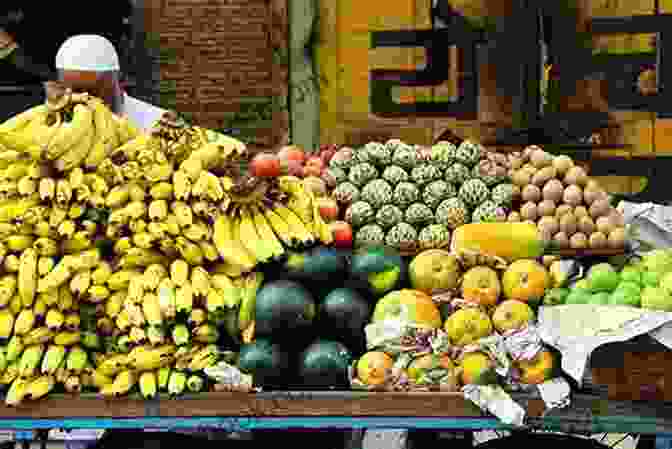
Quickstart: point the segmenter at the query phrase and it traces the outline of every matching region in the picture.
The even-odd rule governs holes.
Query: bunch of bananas
[[[175,117],[165,116],[150,133],[139,133],[127,120],[116,117],[97,97],[66,92],[62,96],[30,109],[0,124],[0,345],[0,384],[8,387],[6,403],[12,407],[28,399],[39,399],[55,389],[76,393],[84,389],[98,392],[105,397],[119,397],[137,388],[146,399],[163,390],[171,395],[209,390],[213,386],[204,369],[213,369],[224,355],[217,346],[223,333],[235,341],[248,341],[253,337],[256,295],[264,279],[257,266],[284,257],[285,251],[333,241],[331,232],[319,213],[315,199],[300,179],[288,176],[269,181],[247,177],[244,166],[248,156],[244,143],[206,129],[175,122]]]

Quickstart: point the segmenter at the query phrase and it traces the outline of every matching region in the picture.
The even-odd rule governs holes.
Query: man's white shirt
[[[136,126],[147,132],[161,117],[167,111],[163,109],[130,96],[128,94],[124,94],[124,100],[121,113],[119,115],[125,116]]]

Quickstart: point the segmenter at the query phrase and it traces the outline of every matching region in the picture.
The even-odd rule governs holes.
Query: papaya
[[[520,259],[535,259],[541,257],[544,253],[547,245],[537,227],[529,223],[471,223],[459,227],[454,231],[451,243],[451,253],[456,254],[467,252],[473,252],[500,257],[510,263]]]

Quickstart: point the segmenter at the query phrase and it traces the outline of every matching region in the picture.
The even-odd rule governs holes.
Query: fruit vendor
[[[103,99],[115,114],[127,116],[137,126],[143,129],[149,129],[167,111],[130,96],[122,88],[120,82],[120,69],[119,58],[114,46],[109,40],[102,36],[96,35],[77,35],[69,38],[61,45],[56,56],[56,66],[58,73],[58,79],[75,91],[87,92]]]
[[[127,20],[132,16],[132,0],[119,0],[86,4],[86,2],[48,2],[32,0],[1,0],[0,5],[0,105],[0,122],[44,101],[43,82],[56,79],[55,56],[60,45],[72,35],[93,33],[103,35],[119,49],[125,35],[129,35]]]

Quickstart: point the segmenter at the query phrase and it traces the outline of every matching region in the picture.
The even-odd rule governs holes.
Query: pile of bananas
[[[175,396],[185,391],[198,392],[215,388],[204,369],[213,370],[229,354],[218,347],[221,333],[236,341],[249,341],[254,331],[254,304],[264,276],[255,268],[283,257],[286,250],[331,243],[332,234],[320,215],[314,198],[297,177],[283,177],[273,181],[250,178],[244,170],[248,155],[244,143],[212,131],[178,122],[174,116],[166,115],[149,133],[141,133],[126,120],[115,116],[99,98],[67,91],[0,124],[0,341],[0,383],[8,388],[5,403],[10,406],[43,397],[53,390],[96,391],[106,398],[122,396],[137,388],[146,399],[163,390]]]

